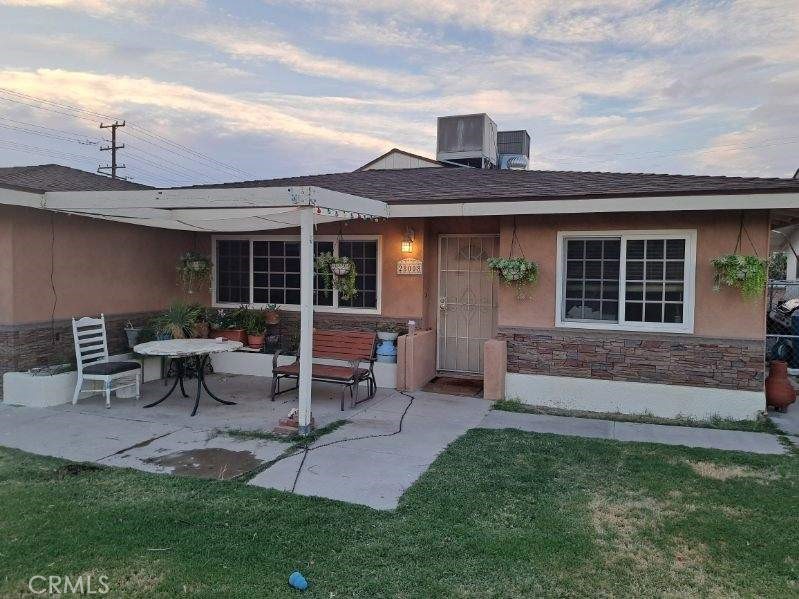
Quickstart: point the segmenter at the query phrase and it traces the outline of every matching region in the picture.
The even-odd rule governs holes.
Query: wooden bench
[[[376,345],[376,334],[368,332],[323,330],[313,331],[313,358],[331,360],[346,363],[345,365],[312,364],[312,380],[343,385],[350,390],[351,406],[374,397],[377,388],[374,373],[374,368]],[[296,389],[298,385],[284,390],[280,390],[280,380],[285,378],[298,380],[299,374],[299,351],[293,364],[278,366],[277,361],[281,352],[278,350],[273,357],[271,400],[281,393]],[[359,401],[359,384],[366,381],[368,385],[368,397]],[[344,410],[344,394],[342,389],[341,410]]]

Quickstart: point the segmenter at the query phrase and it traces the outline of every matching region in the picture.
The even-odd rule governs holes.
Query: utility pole
[[[117,121],[111,124],[107,125],[100,123],[100,129],[111,129],[111,145],[104,147],[100,147],[100,151],[111,151],[111,165],[98,165],[97,173],[107,174],[110,169],[110,177],[113,179],[128,179],[125,177],[117,177],[117,170],[126,168],[124,164],[120,165],[117,164],[117,150],[125,147],[124,142],[120,145],[116,145],[116,137],[117,127],[125,127],[125,121],[121,122]]]

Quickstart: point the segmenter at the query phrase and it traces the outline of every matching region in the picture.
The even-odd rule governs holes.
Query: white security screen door
[[[439,370],[456,372],[483,373],[483,346],[485,341],[493,337],[496,327],[496,291],[494,277],[486,263],[487,259],[495,256],[498,248],[498,235],[442,235],[439,239],[439,299],[437,364]]]

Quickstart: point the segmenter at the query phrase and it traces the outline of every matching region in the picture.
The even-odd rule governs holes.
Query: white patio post
[[[303,207],[300,212],[301,243],[300,314],[300,348],[298,393],[299,403],[299,433],[304,435],[310,433],[311,405],[311,386],[313,319],[313,288],[314,254],[313,207]]]

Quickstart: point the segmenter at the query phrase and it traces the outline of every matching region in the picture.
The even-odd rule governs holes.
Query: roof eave
[[[496,199],[489,201],[464,201],[397,203],[390,204],[390,217],[453,216],[492,216],[522,214],[552,214],[614,212],[659,212],[713,210],[748,210],[799,209],[799,191],[776,193],[753,193],[641,196],[618,196],[595,198],[565,199],[561,198],[537,199]]]

